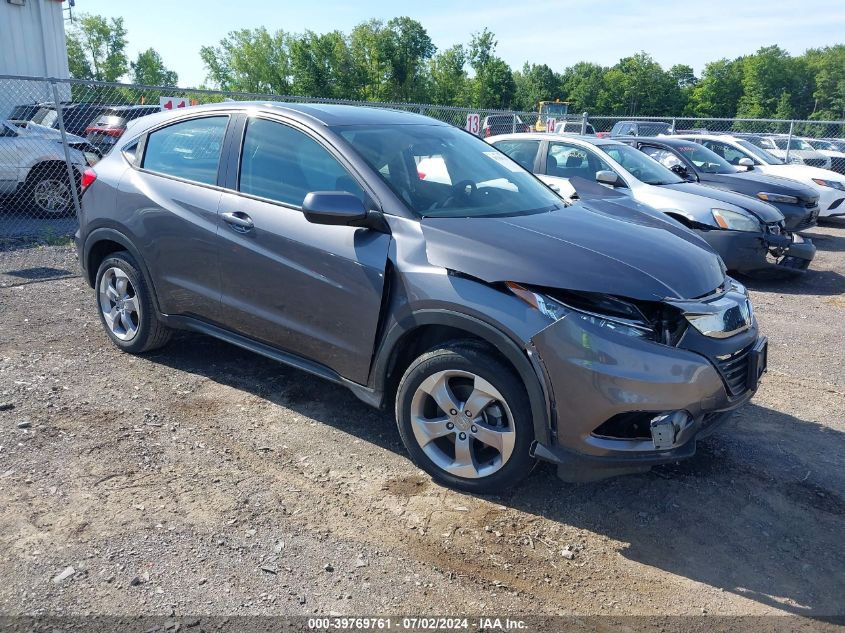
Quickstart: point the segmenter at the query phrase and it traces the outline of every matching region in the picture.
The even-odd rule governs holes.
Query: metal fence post
[[[71,192],[77,219],[81,218],[81,210],[80,203],[73,166],[71,161],[70,150],[63,118],[62,107],[55,79],[49,79],[55,105],[56,103],[57,120],[59,127],[68,175]]]
[[[672,118],[671,125],[671,133],[674,134],[676,133],[676,118]]]
[[[581,129],[580,134],[582,135],[586,135],[587,124],[588,120],[588,114],[585,110],[582,114]]]
[[[794,120],[791,120],[790,123],[788,137],[786,152],[785,157],[785,161],[788,165],[790,161],[790,153],[791,143],[793,135],[794,125]]]

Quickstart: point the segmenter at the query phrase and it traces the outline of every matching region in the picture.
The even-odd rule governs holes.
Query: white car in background
[[[60,131],[33,123],[7,120],[0,122],[0,196],[29,212],[42,217],[64,216],[73,212],[73,199]],[[82,172],[87,166],[92,166],[100,159],[100,154],[83,138],[68,133],[69,156],[74,169],[74,181],[78,184]]]
[[[804,165],[784,163],[781,159],[743,138],[727,135],[715,134],[703,135],[679,135],[679,137],[700,143],[734,165],[760,171],[760,173],[788,178],[815,188],[819,195],[820,218],[836,216],[845,216],[845,176],[826,169]]]
[[[811,146],[818,152],[831,159],[831,165],[830,169],[840,174],[845,174],[845,149],[830,141],[822,139],[804,138],[803,140]]]
[[[801,164],[824,169],[830,169],[831,165],[830,159],[817,151],[805,141],[796,137],[789,138],[785,135],[737,135],[766,151],[785,162],[793,164]],[[787,159],[787,147],[789,151]]]
[[[576,134],[580,135],[582,132],[582,121],[573,120],[571,121],[563,121],[556,123],[554,133],[559,134]],[[585,133],[587,135],[596,136],[596,131],[592,124],[587,123],[584,127]]]

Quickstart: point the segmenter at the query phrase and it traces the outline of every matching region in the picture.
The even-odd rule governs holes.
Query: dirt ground
[[[550,467],[540,467],[521,486],[499,497],[483,498],[456,493],[434,484],[407,459],[391,415],[368,408],[344,389],[203,336],[180,333],[166,349],[143,358],[121,354],[108,342],[95,311],[92,292],[79,276],[71,248],[53,247],[2,254],[0,291],[0,614],[478,614],[845,615],[845,221],[808,232],[820,250],[809,274],[794,282],[749,283],[761,328],[770,338],[770,370],[755,400],[700,446],[694,459],[638,475],[579,485],[559,483]]]

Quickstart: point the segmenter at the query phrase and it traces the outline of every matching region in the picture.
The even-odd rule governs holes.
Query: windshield
[[[693,163],[698,170],[704,173],[715,174],[733,174],[740,171],[722,157],[703,146],[696,143],[690,143],[684,145],[674,146],[673,149],[683,154],[687,159]]]
[[[637,134],[640,136],[649,136],[666,135],[671,133],[671,124],[660,122],[658,123],[638,123],[638,130]]]
[[[755,156],[765,164],[773,165],[784,164],[784,161],[776,157],[765,150],[745,140],[740,139],[736,141],[738,145]]]
[[[548,103],[543,106],[543,113],[555,116],[562,115],[566,115],[568,112],[568,104],[564,103]]]
[[[32,122],[48,127],[52,127],[57,121],[58,115],[56,109],[43,107],[31,118]]]
[[[807,142],[815,149],[826,151],[837,151],[836,146],[831,142],[823,140],[811,140]]]
[[[794,138],[790,141],[786,138],[776,138],[772,140],[777,147],[777,149],[786,150],[788,145],[790,150],[812,150],[812,147],[804,141]]]
[[[542,183],[503,153],[474,136],[451,126],[429,125],[383,125],[379,126],[347,126],[335,128],[413,212],[423,217],[493,217],[518,215],[550,211],[564,206],[564,202]]]
[[[685,181],[656,161],[632,147],[620,143],[597,146],[633,176],[642,182],[652,185],[678,184]]]

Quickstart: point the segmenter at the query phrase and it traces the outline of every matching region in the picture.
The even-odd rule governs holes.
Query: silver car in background
[[[533,171],[542,180],[570,199],[577,195],[577,188],[570,183],[571,178],[593,180],[624,193],[640,203],[661,211],[697,233],[721,256],[729,270],[750,274],[799,274],[807,269],[815,255],[816,249],[809,240],[784,230],[784,215],[772,205],[755,198],[686,181],[656,161],[632,147],[613,139],[547,134],[502,135],[487,141]]]

